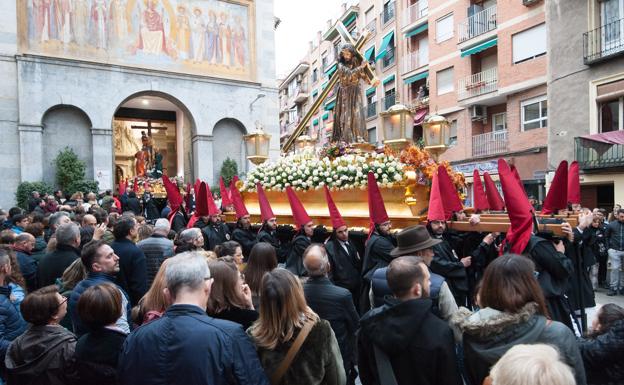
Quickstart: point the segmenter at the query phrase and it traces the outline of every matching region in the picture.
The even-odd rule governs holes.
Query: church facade
[[[0,107],[0,173],[3,182],[0,186],[0,208],[13,206],[15,189],[21,181],[45,181],[54,185],[54,157],[65,147],[71,148],[87,165],[87,178],[97,180],[102,190],[113,188],[119,179],[135,176],[135,152],[141,144],[141,136],[149,135],[163,163],[163,171],[170,176],[177,176],[189,181],[200,178],[214,185],[223,161],[228,157],[234,160],[243,174],[251,165],[246,161],[242,137],[260,125],[271,135],[271,156],[279,156],[278,102],[275,78],[273,1],[167,0],[19,0],[5,4],[0,15]]]

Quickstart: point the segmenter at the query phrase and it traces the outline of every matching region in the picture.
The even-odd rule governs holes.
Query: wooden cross
[[[152,122],[153,121],[149,120],[147,122],[147,126],[138,126],[132,125],[131,128],[134,129],[138,129],[143,130],[147,129],[147,134],[150,138],[152,135],[152,130],[167,130],[167,126],[152,126]]]

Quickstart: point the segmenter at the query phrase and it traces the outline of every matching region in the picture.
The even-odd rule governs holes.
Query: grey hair
[[[185,252],[168,259],[165,274],[165,278],[166,286],[173,298],[176,298],[177,294],[184,288],[192,290],[197,290],[201,288],[206,279],[210,279],[210,273],[206,259],[201,253],[195,252]]]
[[[57,245],[69,245],[73,242],[78,238],[80,238],[80,232],[79,228],[74,222],[65,224],[59,226],[55,232],[57,241]]]
[[[490,372],[490,376],[494,385],[499,384],[524,385],[540,384],[559,385],[574,385],[576,383],[572,368],[562,361],[561,357],[557,349],[553,346],[542,344],[526,345],[528,344],[521,344],[513,347],[506,352],[493,367]]]
[[[68,213],[64,211],[60,211],[53,214],[49,217],[49,226],[54,226],[58,224],[61,218],[65,216],[69,218],[70,217],[69,213]]]
[[[154,230],[163,230],[161,231],[169,232],[170,230],[170,224],[168,220],[164,218],[159,218],[155,223]]]
[[[198,228],[189,228],[191,229],[186,229],[181,232],[179,236],[179,241],[185,243],[189,243],[195,239],[202,235],[200,229]]]
[[[305,269],[308,273],[310,277],[320,277],[325,275],[329,271],[329,267],[330,263],[329,261],[327,252],[325,248],[322,244],[313,243],[304,251],[303,258],[303,265]],[[320,265],[311,267],[307,262],[306,256],[314,249],[318,248],[320,252],[320,259],[319,257]]]
[[[5,250],[4,249],[0,249],[0,268],[10,263],[10,257],[9,253]]]

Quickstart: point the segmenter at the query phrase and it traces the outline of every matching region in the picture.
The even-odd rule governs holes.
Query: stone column
[[[19,132],[20,154],[21,176],[21,181],[31,181],[29,182],[40,181],[43,179],[43,168],[42,162],[43,156],[42,139],[43,129],[42,125],[19,124],[18,128]]]
[[[113,164],[114,160],[113,139],[113,132],[111,128],[92,128],[91,131],[92,135],[93,171],[94,172],[93,179],[99,182],[99,190],[113,190],[114,173]]]
[[[185,168],[184,161],[185,163],[184,142],[184,120],[185,118],[183,112],[176,108],[176,136],[177,168],[176,172],[178,177],[183,177]]]
[[[210,185],[214,185],[213,174],[213,136],[209,135],[195,135],[192,139],[193,163],[193,179],[199,178]]]

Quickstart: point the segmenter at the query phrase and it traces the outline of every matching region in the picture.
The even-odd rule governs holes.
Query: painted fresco
[[[21,39],[23,51],[37,54],[158,69],[162,70],[251,80],[253,62],[252,15],[249,2],[238,3],[214,0],[189,1],[179,0],[23,0],[21,6],[28,25],[20,31],[27,36]]]

